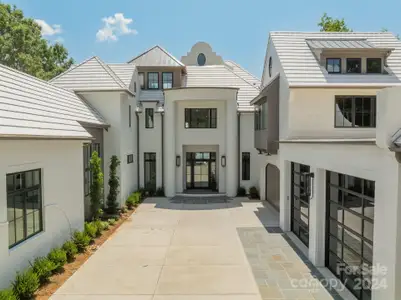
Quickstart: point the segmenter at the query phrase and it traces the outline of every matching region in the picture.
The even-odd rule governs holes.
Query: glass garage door
[[[371,276],[370,271],[372,264],[373,241],[374,213],[375,202],[374,198],[375,188],[375,182],[368,180],[334,172],[327,171],[326,195],[327,199],[326,210],[327,237],[326,242],[326,265],[347,287],[358,299],[371,299]],[[367,272],[361,272],[363,266]]]
[[[309,197],[306,193],[306,183],[304,179],[303,173],[310,173],[310,167],[302,164],[291,162],[291,183],[292,187],[291,194],[291,230],[307,247],[309,244]]]

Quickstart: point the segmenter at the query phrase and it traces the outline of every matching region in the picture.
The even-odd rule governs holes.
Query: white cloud
[[[58,34],[59,34],[62,32],[61,25],[56,24],[52,25],[50,25],[43,20],[37,19],[35,21],[41,28],[41,32],[43,36],[52,36]]]
[[[115,13],[114,16],[106,17],[101,20],[104,22],[104,27],[98,30],[96,37],[98,41],[117,41],[119,36],[131,34],[137,34],[138,32],[134,29],[129,28],[129,26],[134,20],[130,18],[125,18],[122,13]]]

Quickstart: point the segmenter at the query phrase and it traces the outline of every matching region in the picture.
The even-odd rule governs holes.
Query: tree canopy
[[[41,28],[33,19],[24,17],[22,10],[8,4],[0,3],[0,63],[45,80],[50,79],[68,69],[74,63],[73,59],[68,56],[68,51],[62,44],[58,43],[52,44],[42,37]]]
[[[350,32],[352,31],[345,23],[344,19],[335,19],[331,17],[328,16],[327,13],[324,13],[320,20],[318,24],[319,27],[321,32]]]

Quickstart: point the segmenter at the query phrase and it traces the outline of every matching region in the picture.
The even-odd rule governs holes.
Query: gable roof
[[[227,60],[226,59],[225,64],[229,66],[234,73],[250,83],[256,86],[257,87],[259,87],[261,83],[260,79],[255,76],[249,72],[241,66],[233,61],[229,60]]]
[[[185,67],[185,65],[159,45],[156,45],[143,53],[135,57],[128,62],[137,66],[148,67],[156,66],[161,67]]]
[[[47,82],[5,66],[0,64],[0,136],[5,137],[27,137],[87,139],[92,137],[82,126],[79,122],[87,123],[97,125],[107,125],[105,121],[98,112],[72,92],[52,85]]]
[[[80,64],[73,67],[49,81],[53,84],[77,92],[84,91],[125,91],[132,94],[128,87],[113,71],[110,66],[107,65],[96,56],[94,56],[85,61]]]
[[[107,64],[111,69],[122,81],[127,87],[129,87],[131,83],[133,74],[134,73],[136,68],[135,65],[126,63],[114,63],[110,64]]]
[[[305,86],[378,86],[401,85],[401,42],[393,34],[386,32],[367,33],[349,32],[350,33],[338,32],[271,32],[269,42],[273,43],[285,75],[290,87]],[[328,47],[330,43],[327,40],[337,41],[342,40],[365,40],[364,47],[371,45],[379,50],[388,49],[394,49],[387,60],[389,75],[385,74],[371,74],[367,75],[363,74],[359,75],[353,74],[328,74],[324,67],[321,67],[312,50],[308,44],[308,40],[321,40],[323,39]],[[348,47],[352,46],[348,43]]]
[[[183,86],[188,87],[228,87],[239,88],[237,97],[238,109],[242,111],[253,111],[253,108],[249,102],[259,94],[259,87],[247,80],[249,73],[245,76],[240,76],[245,70],[235,72],[229,67],[225,65],[210,65],[208,66],[187,66],[187,74],[184,78],[184,82]]]

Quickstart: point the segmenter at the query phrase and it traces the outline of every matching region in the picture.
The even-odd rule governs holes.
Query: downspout
[[[237,170],[238,174],[237,179],[237,190],[240,186],[240,179],[241,171],[240,173],[241,167],[241,155],[240,150],[241,140],[241,136],[240,132],[241,132],[240,128],[241,124],[241,120],[240,115],[241,117],[241,112],[238,111],[237,114],[237,137],[238,135],[237,142],[238,161],[238,166]]]
[[[164,190],[164,112],[161,112],[161,153],[161,159],[162,165],[161,163],[162,177],[162,187]]]
[[[139,163],[140,157],[140,138],[139,121],[139,116],[138,112],[136,112],[137,128],[137,187],[139,190],[140,186],[140,161]]]

